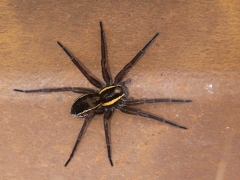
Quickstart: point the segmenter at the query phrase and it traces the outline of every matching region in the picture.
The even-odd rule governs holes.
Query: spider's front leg
[[[104,79],[106,83],[106,85],[110,85],[112,80],[111,81],[111,77],[110,75],[108,66],[107,61],[106,48],[105,35],[103,27],[102,22],[100,22],[101,36],[101,51],[102,57],[101,61],[102,71],[103,80]]]
[[[116,75],[114,83],[117,84],[121,82],[124,77],[127,73],[134,65],[141,57],[146,51],[151,44],[152,44],[154,40],[158,35],[160,33],[158,33],[143,47],[131,61]]]
[[[90,75],[86,70],[76,59],[70,51],[58,41],[57,43],[59,44],[59,45],[65,52],[69,57],[71,60],[77,67],[88,80],[88,81],[96,87],[98,88],[102,88],[103,86],[103,84],[99,81]]]

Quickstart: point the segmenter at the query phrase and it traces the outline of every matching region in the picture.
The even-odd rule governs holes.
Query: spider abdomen
[[[93,93],[91,94],[87,94],[78,98],[74,103],[72,106],[70,114],[77,117],[85,117],[88,113],[91,110],[95,109],[100,106],[102,102],[101,101],[100,95],[97,93]]]
[[[125,95],[123,87],[121,85],[117,85],[115,86],[108,86],[102,89],[99,93],[99,94],[101,98],[102,106],[110,106],[117,102],[118,101]]]

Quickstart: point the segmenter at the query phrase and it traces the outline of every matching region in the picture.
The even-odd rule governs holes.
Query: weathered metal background
[[[145,179],[177,180],[195,179],[237,180],[240,176],[240,136],[239,132],[240,122],[240,1],[179,1],[67,1],[28,1],[0,1],[0,10],[0,140],[0,179],[49,179],[53,180],[68,179]],[[109,165],[105,141],[102,116],[96,116],[90,125],[73,159],[66,169],[64,164],[68,158],[84,120],[71,117],[69,113],[72,104],[79,95],[74,93],[28,94],[13,92],[13,88],[28,89],[50,87],[73,86],[92,87],[55,42],[60,41],[97,77],[101,77],[100,60],[100,39],[99,20],[103,21],[108,49],[109,63],[113,77],[135,55],[157,31],[161,34],[127,76],[133,81],[129,85],[130,96],[135,98],[146,97],[154,97],[192,99],[194,103],[142,105],[141,108],[188,127],[187,131],[175,128],[149,119],[127,115],[117,111],[112,118],[111,134],[114,168]]]

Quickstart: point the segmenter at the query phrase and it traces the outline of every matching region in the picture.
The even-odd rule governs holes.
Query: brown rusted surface
[[[239,180],[240,156],[239,150],[240,102],[239,86],[240,82],[240,1],[230,1],[130,1],[125,2],[117,1],[81,1],[62,1],[25,1],[2,1],[0,8],[1,19],[0,32],[0,83],[0,106],[1,110],[0,119],[1,126],[0,179],[49,179],[53,180],[66,179],[176,179],[180,180],[195,179]],[[94,75],[101,78],[100,59],[100,40],[99,23],[101,19],[105,29],[109,62],[113,77],[135,55],[156,32],[160,34],[144,56],[128,74],[126,78],[131,78],[132,82],[128,85],[131,97],[154,97],[192,99],[194,103],[142,105],[141,108],[188,127],[187,131],[179,129],[141,117],[135,117],[116,111],[112,119],[111,131],[112,151],[114,167],[109,164],[105,142],[102,116],[96,116],[90,125],[73,159],[66,169],[64,164],[68,158],[84,120],[74,118],[69,115],[71,106],[78,95],[73,93],[25,94],[12,91],[13,88],[26,89],[49,87],[73,86],[92,87],[55,42],[60,41],[74,53]]]

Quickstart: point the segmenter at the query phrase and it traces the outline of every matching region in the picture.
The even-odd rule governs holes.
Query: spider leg
[[[27,90],[13,89],[14,91],[26,93],[31,93],[46,92],[58,92],[71,91],[75,93],[79,93],[83,94],[94,93],[96,92],[96,90],[87,88],[75,87],[63,87],[61,88],[49,88],[37,89]]]
[[[140,58],[145,52],[150,45],[151,45],[154,40],[158,35],[160,33],[158,33],[144,46],[132,60],[119,72],[115,78],[115,84],[118,84],[120,81],[121,83],[121,81],[127,73]]]
[[[108,156],[111,166],[113,166],[113,164],[111,154],[111,146],[109,134],[109,125],[111,116],[113,115],[114,109],[109,109],[111,110],[107,110],[104,115],[104,126],[106,141],[107,148],[108,152]]]
[[[174,99],[167,98],[165,99],[161,99],[157,98],[155,99],[144,99],[130,100],[126,99],[128,100],[123,101],[123,104],[126,106],[130,106],[144,104],[155,103],[164,102],[175,103],[173,102],[177,103],[181,103],[192,102],[192,100],[188,100]]]
[[[66,167],[74,155],[76,149],[78,145],[81,140],[85,130],[86,130],[87,125],[93,117],[94,115],[94,111],[93,111],[89,113],[86,117],[83,124],[78,136],[77,140],[72,150],[72,152],[69,158],[65,164],[65,168]]]
[[[107,84],[108,86],[111,82],[111,79],[108,68],[106,53],[106,48],[105,35],[104,30],[102,24],[102,22],[100,22],[101,34],[101,49],[102,57],[101,62],[102,70],[102,74],[103,78]]]
[[[149,113],[143,111],[139,109],[134,108],[125,106],[126,107],[118,107],[118,109],[124,113],[128,114],[137,115],[153,119],[161,122],[166,123],[173,126],[184,129],[188,129],[186,127],[178,125],[178,124],[172,122],[165,119]]]
[[[69,50],[65,47],[58,41],[57,42],[62,48],[69,57],[71,60],[77,67],[88,80],[88,81],[96,87],[98,88],[102,88],[103,87],[102,83],[98,81],[98,80],[94,78],[89,74],[88,73],[76,59]]]
[[[125,86],[129,84],[130,82],[131,84],[131,80],[129,79],[126,80],[121,82],[120,85]]]

